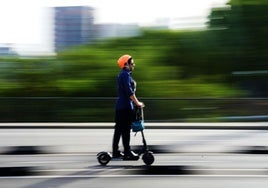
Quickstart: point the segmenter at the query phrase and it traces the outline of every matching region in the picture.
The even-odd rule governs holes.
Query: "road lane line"
[[[142,174],[144,175],[57,175],[37,176],[6,176],[0,177],[0,179],[48,179],[67,178],[144,178],[165,177],[169,178],[170,177],[187,177],[192,178],[190,177],[201,178],[264,178],[268,180],[268,175],[146,175]]]

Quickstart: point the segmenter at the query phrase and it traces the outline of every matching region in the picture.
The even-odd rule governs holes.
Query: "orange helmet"
[[[124,64],[128,63],[128,60],[133,57],[129,56],[131,55],[125,54],[127,55],[122,55],[118,60],[117,62],[120,69],[121,69],[126,65]]]

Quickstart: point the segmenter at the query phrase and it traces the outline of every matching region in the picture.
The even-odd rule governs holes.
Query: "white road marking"
[[[0,177],[0,179],[43,179],[62,178],[137,178],[152,177],[150,178],[157,177],[188,177],[207,178],[267,178],[268,176],[268,175],[169,175],[171,174],[165,175],[121,175],[104,175],[100,174],[102,175],[57,175],[37,176],[8,176]]]

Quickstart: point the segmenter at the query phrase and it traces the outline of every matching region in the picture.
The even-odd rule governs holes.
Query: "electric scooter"
[[[138,154],[139,158],[135,159],[139,161],[141,154],[143,162],[147,165],[149,165],[153,164],[154,160],[154,157],[153,152],[149,151],[148,146],[146,142],[143,130],[144,130],[144,121],[143,108],[137,107],[135,109],[135,119],[133,123],[132,124],[132,131],[136,133],[141,132],[143,145],[142,149],[140,150]],[[124,158],[123,157],[117,158],[113,158],[111,153],[110,152],[102,151],[97,154],[97,159],[100,164],[104,166],[108,164],[111,160],[124,160]],[[130,160],[128,159],[127,159],[128,161]]]

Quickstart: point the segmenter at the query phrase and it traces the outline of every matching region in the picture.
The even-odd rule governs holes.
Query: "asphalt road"
[[[6,128],[0,130],[0,188],[43,188],[47,187],[60,188],[81,188],[88,187],[97,188],[106,187],[129,188],[151,186],[155,188],[167,186],[188,187],[208,187],[219,188],[223,187],[248,188],[256,187],[260,188],[268,186],[268,149],[266,148],[268,140],[268,130],[240,130],[196,129],[145,129],[145,136],[150,149],[154,152],[155,162],[150,166],[144,165],[143,161],[112,161],[106,166],[100,166],[96,159],[96,154],[101,151],[110,151],[113,129],[28,129],[14,129]],[[135,137],[132,133],[131,144],[136,151],[142,143],[139,132]]]

